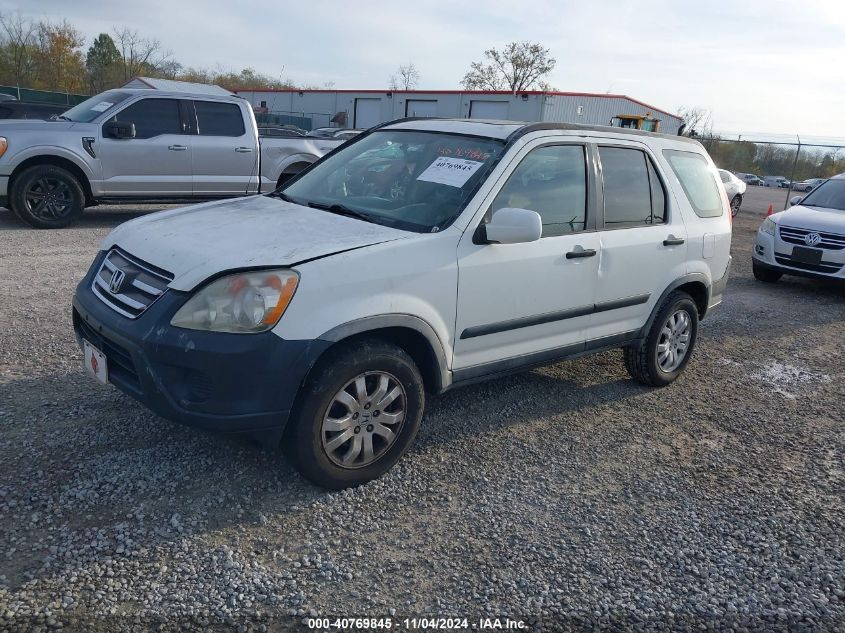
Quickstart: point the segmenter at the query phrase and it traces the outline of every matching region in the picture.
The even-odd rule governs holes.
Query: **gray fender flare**
[[[656,317],[658,311],[663,302],[670,293],[681,286],[691,282],[700,282],[706,287],[707,296],[705,305],[709,305],[710,298],[712,290],[708,277],[702,273],[691,273],[679,278],[670,283],[660,296],[654,307],[648,320],[639,333],[638,338],[645,338],[650,330]]]

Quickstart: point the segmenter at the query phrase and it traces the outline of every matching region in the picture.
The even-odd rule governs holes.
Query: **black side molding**
[[[644,294],[572,309],[552,312],[495,323],[466,328],[460,335],[461,340],[512,330],[544,324],[568,319],[647,303],[651,294]]]

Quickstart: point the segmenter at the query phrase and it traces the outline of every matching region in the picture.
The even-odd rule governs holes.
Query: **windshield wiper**
[[[373,223],[376,223],[372,216],[355,210],[340,204],[333,204],[329,205],[313,202],[307,202],[308,207],[324,210],[335,214],[354,218]]]
[[[72,120],[64,115],[57,115],[56,118],[58,120],[72,121]]]

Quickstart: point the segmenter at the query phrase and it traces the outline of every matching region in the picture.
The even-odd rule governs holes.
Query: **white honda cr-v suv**
[[[731,228],[729,204],[712,162],[698,141],[617,128],[468,120],[407,119],[372,129],[330,153],[273,194],[170,210],[125,223],[110,234],[75,294],[73,320],[89,373],[100,381],[111,383],[166,418],[210,429],[248,433],[268,443],[282,442],[303,474],[323,486],[338,488],[367,482],[392,466],[410,445],[421,422],[426,395],[562,359],[623,347],[626,368],[636,380],[655,387],[670,384],[685,368],[695,347],[699,321],[720,301],[729,275]]]
[[[845,280],[845,174],[826,180],[804,197],[797,196],[791,199],[792,206],[787,210],[768,216],[758,230],[752,258],[754,276],[760,281],[775,282],[784,274],[839,280]]]

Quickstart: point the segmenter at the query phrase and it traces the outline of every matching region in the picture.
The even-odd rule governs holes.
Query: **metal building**
[[[678,116],[624,95],[563,92],[530,91],[517,93],[490,91],[424,91],[255,89],[236,91],[239,95],[248,100],[265,123],[293,124],[310,129],[332,125],[343,127],[364,128],[406,116],[497,119],[502,120],[562,122],[598,125],[613,125],[676,134],[683,122]]]

